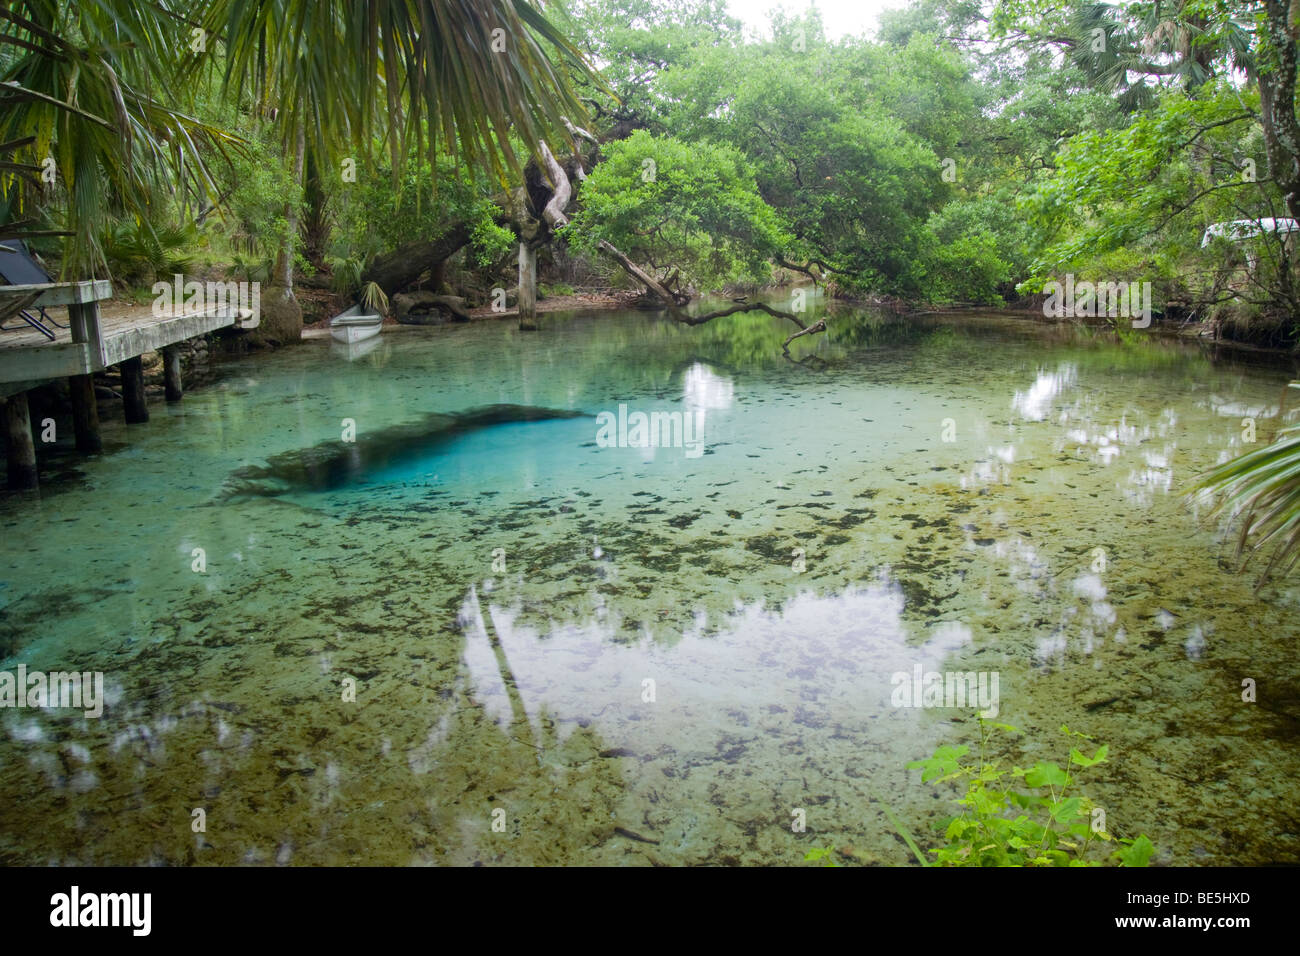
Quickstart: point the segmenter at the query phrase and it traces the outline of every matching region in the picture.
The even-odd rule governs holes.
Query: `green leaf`
[[[1059,788],[1065,786],[1071,779],[1059,765],[1052,761],[1040,762],[1025,773],[1025,782],[1032,787],[1040,787],[1047,786]]]
[[[910,833],[887,804],[874,794],[871,795],[880,804],[884,813],[897,830],[915,857],[922,866],[930,866],[931,864],[920,850]]]
[[[1097,750],[1092,758],[1084,757],[1081,752],[1076,749],[1071,750],[1070,755],[1072,763],[1084,768],[1093,766],[1097,764],[1105,762],[1108,751],[1108,745],[1102,745]]]
[[[1051,817],[1058,822],[1068,824],[1072,822],[1082,815],[1081,806],[1081,799],[1077,797],[1071,797],[1054,805],[1051,810]]]
[[[1147,867],[1150,859],[1156,848],[1144,834],[1132,841],[1121,841],[1121,843],[1127,842],[1131,844],[1116,851],[1111,855],[1117,859],[1121,867]]]

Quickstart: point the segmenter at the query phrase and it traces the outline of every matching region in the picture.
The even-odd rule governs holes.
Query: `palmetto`
[[[189,191],[205,190],[210,184],[202,156],[233,142],[233,138],[192,118],[168,86],[181,61],[180,43],[166,2],[155,5],[126,2],[68,3],[57,0],[13,0],[0,5],[0,145],[11,164],[0,165],[0,218],[20,223],[4,231],[21,237],[56,231],[54,224],[71,233],[64,270],[85,269],[103,260],[98,240],[113,217],[129,213],[146,219],[156,199],[174,188]],[[54,223],[48,213],[55,205],[63,215]]]
[[[1216,502],[1210,514],[1232,514],[1241,522],[1236,551],[1238,557],[1245,556],[1243,566],[1256,554],[1272,551],[1260,580],[1261,584],[1276,572],[1288,573],[1300,558],[1300,423],[1282,427],[1273,443],[1224,463],[1200,477],[1195,490],[1212,494]],[[1292,382],[1288,388],[1300,389],[1300,382]]]

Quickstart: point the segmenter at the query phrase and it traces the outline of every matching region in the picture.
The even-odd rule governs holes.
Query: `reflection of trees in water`
[[[798,359],[794,358],[787,353],[783,353],[783,358],[791,364],[799,366],[815,372],[825,372],[833,366],[827,360],[813,353],[810,353]]]
[[[456,680],[466,698],[451,714],[451,727],[434,760],[440,770],[447,765],[461,767],[466,776],[461,793],[448,793],[433,813],[440,840],[449,841],[461,834],[463,843],[446,847],[446,862],[467,863],[476,860],[538,864],[573,862],[574,848],[591,848],[628,831],[617,815],[625,784],[618,753],[607,746],[590,720],[572,730],[561,740],[559,723],[542,708],[530,716],[489,605],[480,600],[476,587],[472,587],[461,609],[460,620],[463,647],[481,636],[489,646],[512,716],[504,727],[486,713],[487,700],[478,698],[468,652],[462,654]],[[492,831],[491,813],[498,808],[505,810],[505,832]]]

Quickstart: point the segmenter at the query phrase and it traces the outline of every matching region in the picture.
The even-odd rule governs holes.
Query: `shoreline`
[[[840,307],[860,307],[882,309],[901,318],[993,313],[1050,326],[1067,323],[1072,320],[1046,320],[1034,303],[1019,302],[1001,306],[955,305],[938,307],[884,298],[828,299],[826,303]],[[539,299],[537,303],[538,316],[563,312],[592,312],[619,309],[633,309],[639,293],[632,291],[600,290]],[[1192,322],[1177,326],[1154,325],[1150,331],[1163,338],[1193,341],[1261,356],[1292,357],[1295,351],[1286,347],[1262,345],[1204,334],[1201,323]],[[518,318],[517,307],[497,312],[487,305],[468,309],[472,321]],[[119,299],[103,302],[104,314],[116,316],[150,308]],[[434,327],[466,323],[450,318],[440,322],[420,323],[402,323],[389,316],[383,322],[383,329]],[[303,340],[313,340],[329,331],[329,316],[302,325]],[[1075,321],[1078,326],[1102,330],[1108,327],[1103,323],[1092,325]]]

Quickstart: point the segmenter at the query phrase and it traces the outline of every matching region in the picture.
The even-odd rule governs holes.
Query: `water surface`
[[[904,766],[944,743],[975,742],[975,709],[892,707],[892,675],[914,669],[998,672],[1000,718],[1023,729],[1008,760],[1064,759],[1062,722],[1108,743],[1112,759],[1081,778],[1117,836],[1150,835],[1161,863],[1254,864],[1300,860],[1293,796],[1300,765],[1296,590],[1232,573],[1231,543],[1181,498],[1194,474],[1243,450],[1243,417],[1271,436],[1289,371],[1212,357],[1194,346],[1146,339],[1127,344],[998,315],[899,319],[849,312],[831,316],[831,332],[779,349],[790,328],[766,316],[733,316],[693,330],[635,313],[546,318],[542,333],[520,333],[505,322],[387,332],[361,355],[318,342],[223,364],[215,385],[153,410],[148,426],[105,425],[106,455],[84,463],[66,456],[39,497],[0,505],[0,669],[103,671],[110,700],[100,720],[61,710],[0,710],[0,860],[7,863],[147,864],[798,863],[810,847],[833,844],[859,863],[904,864],[910,855],[881,808],[882,799],[920,836],[952,810],[953,788],[924,785]],[[703,449],[604,447],[594,416],[620,408],[702,417]],[[334,463],[320,482],[294,466],[312,448]],[[492,405],[581,413],[579,417],[492,416]],[[1242,679],[1257,681],[1257,703],[1241,701]]]

